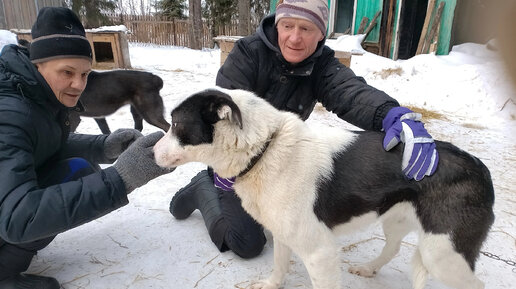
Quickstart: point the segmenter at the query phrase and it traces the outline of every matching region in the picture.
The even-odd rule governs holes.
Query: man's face
[[[301,62],[313,54],[317,47],[318,42],[322,40],[325,37],[315,24],[308,20],[293,18],[282,18],[277,22],[278,42],[283,57],[291,64],[296,64]]]
[[[88,74],[91,70],[91,63],[89,60],[80,58],[60,58],[36,64],[39,71],[51,88],[59,102],[60,102],[67,107],[74,107],[77,103],[81,94],[86,86]]]

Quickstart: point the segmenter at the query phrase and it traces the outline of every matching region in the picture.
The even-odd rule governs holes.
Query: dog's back
[[[93,71],[89,74],[87,85],[81,96],[80,100],[85,110],[81,115],[91,117],[107,116],[113,113],[124,105],[136,103],[145,103],[144,98],[161,98],[159,92],[163,86],[163,82],[161,78],[149,72],[128,70],[115,70],[113,71],[99,72]],[[152,107],[145,107],[144,109],[152,109]]]
[[[472,270],[482,244],[494,219],[492,208],[494,203],[494,192],[490,174],[486,166],[477,158],[461,150],[449,143],[437,141],[436,145],[440,158],[438,169],[435,174],[418,182],[407,180],[400,168],[403,149],[399,146],[391,152],[385,152],[381,145],[384,134],[375,132],[358,132],[357,138],[342,150],[333,153],[332,177],[318,180],[317,198],[313,209],[318,218],[330,228],[334,228],[341,224],[349,222],[351,218],[374,212],[380,217],[395,205],[404,202],[412,205],[424,232],[434,234],[449,234],[457,251],[463,254]]]

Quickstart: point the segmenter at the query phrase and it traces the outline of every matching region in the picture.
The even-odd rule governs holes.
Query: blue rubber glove
[[[229,178],[224,178],[220,177],[217,173],[214,172],[213,174],[214,180],[214,186],[221,189],[225,191],[232,191],[234,190],[232,186],[233,186],[235,179],[235,177]]]
[[[388,151],[397,145],[401,140],[405,145],[402,161],[402,169],[405,175],[410,179],[414,178],[417,182],[425,176],[430,176],[435,172],[439,158],[433,138],[428,133],[424,127],[424,125],[421,121],[421,114],[416,113],[405,107],[395,107],[389,111],[383,122],[383,128],[386,133],[383,143],[384,150]]]

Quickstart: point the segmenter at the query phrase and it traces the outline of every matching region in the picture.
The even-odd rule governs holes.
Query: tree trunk
[[[86,21],[85,28],[96,28],[100,26],[100,17],[99,13],[100,13],[96,7],[96,1],[84,1],[85,12],[86,16]]]
[[[140,0],[140,11],[141,15],[145,16],[145,4],[143,0]]]
[[[238,0],[238,27],[237,34],[241,36],[245,36],[249,35],[250,27],[250,0]]]
[[[202,29],[201,6],[201,0],[189,0],[189,19],[191,28],[190,31],[190,48],[200,50],[202,47]]]

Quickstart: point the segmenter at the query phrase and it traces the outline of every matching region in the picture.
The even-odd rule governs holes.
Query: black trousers
[[[240,198],[232,191],[224,191],[219,188],[219,197],[222,214],[216,222],[208,229],[210,237],[213,242],[221,252],[230,250],[242,258],[251,258],[255,257],[261,253],[267,240],[263,231],[263,227],[252,218],[242,207]]]
[[[24,244],[10,244],[0,238],[0,280],[16,275],[27,270],[33,258],[38,251],[48,246],[55,236]],[[38,171],[38,183],[42,188],[57,184],[75,180],[95,172],[101,168],[97,165],[93,165],[81,158],[70,158],[47,165]]]

